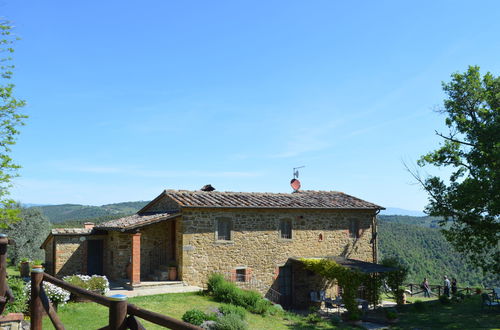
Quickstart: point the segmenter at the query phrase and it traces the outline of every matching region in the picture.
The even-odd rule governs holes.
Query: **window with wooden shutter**
[[[361,233],[361,232],[359,224],[359,220],[350,220],[349,233],[349,237],[352,238],[359,238]]]
[[[292,237],[292,223],[291,219],[281,219],[280,222],[280,237],[283,239],[291,239]]]
[[[231,240],[231,220],[229,219],[218,219],[217,222],[217,240],[227,240],[227,241]]]

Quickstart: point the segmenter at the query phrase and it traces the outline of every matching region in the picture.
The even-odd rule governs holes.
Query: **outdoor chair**
[[[322,290],[323,291],[319,291],[319,297],[320,301],[325,301],[326,297],[326,292]]]
[[[322,300],[318,297],[318,292],[314,291],[311,291],[310,294],[310,298],[311,302],[320,303],[321,303]]]
[[[493,298],[495,301],[500,303],[500,288],[495,288],[493,289],[494,291],[494,296]]]
[[[493,301],[487,293],[482,293],[481,298],[482,296],[482,307],[487,306],[491,309],[494,307],[498,307],[500,306],[500,302]]]

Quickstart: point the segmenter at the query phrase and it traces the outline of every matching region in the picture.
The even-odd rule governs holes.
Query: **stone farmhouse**
[[[325,283],[315,275],[300,267],[300,257],[334,258],[339,263],[368,272],[377,272],[377,238],[376,215],[384,208],[341,192],[327,191],[300,191],[292,193],[266,193],[166,190],[134,215],[102,223],[96,226],[87,222],[84,228],[53,229],[41,247],[45,250],[46,271],[59,277],[71,274],[103,274],[114,280],[128,280],[131,286],[139,285],[143,281],[159,280],[155,273],[171,262],[177,265],[178,280],[190,285],[204,286],[209,275],[214,272],[222,273],[242,286],[246,285],[285,305],[305,306],[309,302],[309,290],[325,289]],[[334,286],[326,289],[337,290]]]

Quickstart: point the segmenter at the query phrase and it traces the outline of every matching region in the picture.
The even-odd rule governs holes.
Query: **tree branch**
[[[477,145],[462,141],[449,137],[442,135],[442,134],[435,131],[436,135],[437,135],[447,140],[458,143],[466,145],[473,147],[477,147],[475,146]]]

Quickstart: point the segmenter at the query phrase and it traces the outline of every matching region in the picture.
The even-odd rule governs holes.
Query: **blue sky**
[[[29,102],[24,112],[30,116],[13,151],[13,158],[23,167],[12,191],[12,197],[26,203],[77,203],[97,205],[114,202],[152,199],[165,188],[195,190],[209,182],[219,190],[288,192],[293,167],[306,165],[299,173],[303,189],[342,191],[381,205],[421,210],[428,198],[404,169],[403,160],[411,164],[421,155],[435,148],[439,141],[433,130],[444,130],[444,118],[434,111],[443,101],[441,82],[448,81],[451,73],[466,70],[468,65],[476,65],[498,76],[500,69],[500,3],[496,1],[290,1],[14,1],[0,0],[0,15],[12,21],[21,40],[17,43],[15,56],[17,95]],[[428,171],[445,175],[447,171]]]

